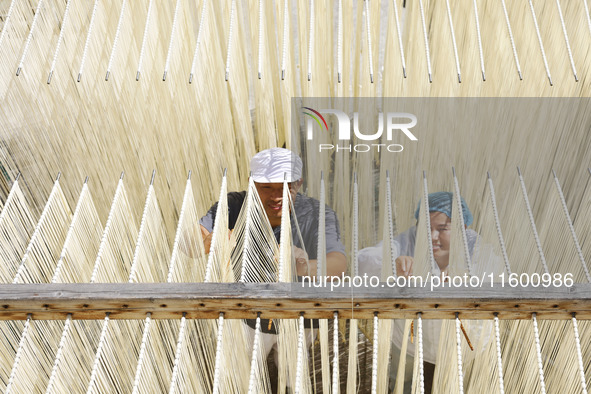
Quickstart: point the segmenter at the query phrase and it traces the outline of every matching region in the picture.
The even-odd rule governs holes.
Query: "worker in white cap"
[[[297,276],[316,276],[317,260],[318,220],[320,202],[318,200],[308,197],[298,192],[303,182],[302,175],[302,161],[299,156],[287,149],[281,148],[271,148],[258,153],[252,158],[250,163],[251,175],[263,206],[278,242],[279,242],[283,200],[283,183],[286,176],[288,181],[296,218],[302,236],[303,246],[298,237],[294,237],[294,252],[296,260]],[[326,241],[326,259],[327,275],[340,275],[346,271],[347,265],[345,254],[345,249],[340,239],[340,233],[338,221],[333,210],[326,206],[325,215]],[[229,228],[233,229],[246,196],[246,191],[228,193]],[[209,250],[217,206],[217,202],[200,221],[206,252]]]
[[[320,202],[298,192],[303,182],[302,175],[302,161],[299,156],[284,148],[272,148],[257,153],[250,161],[251,175],[277,241],[280,242],[280,230],[282,211],[283,199],[283,183],[286,176],[289,184],[294,214],[300,229],[302,240],[297,237],[293,238],[293,252],[296,262],[297,276],[315,276],[317,269],[318,222]],[[335,212],[327,206],[325,210],[326,254],[327,275],[340,276],[347,268],[345,249],[340,239],[339,225]],[[267,357],[273,348],[277,365],[277,326],[262,318],[261,322],[262,344]],[[246,191],[228,193],[229,228],[233,230],[246,197]],[[206,252],[209,250],[217,206],[217,202],[200,221]],[[306,319],[304,323],[308,343],[312,342],[315,335],[311,321]],[[246,323],[250,328],[250,339],[253,340],[256,320],[247,319]],[[292,234],[296,234],[295,224],[292,219]]]

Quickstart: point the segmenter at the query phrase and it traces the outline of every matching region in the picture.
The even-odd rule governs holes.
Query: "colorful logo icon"
[[[328,132],[328,128],[327,123],[324,117],[317,111],[309,107],[303,107],[303,109],[307,110],[312,112],[312,113],[304,111],[304,114],[308,115],[316,121],[321,129],[323,128],[321,122],[321,120],[324,125],[324,127]]]

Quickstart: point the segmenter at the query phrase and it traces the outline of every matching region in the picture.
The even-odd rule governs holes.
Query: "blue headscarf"
[[[450,192],[437,192],[428,194],[429,212],[440,212],[446,214],[450,219],[452,216],[452,210],[453,194]],[[470,226],[473,221],[473,216],[466,203],[462,196],[461,199],[462,211],[465,225]],[[421,203],[420,200],[415,213],[415,217],[418,221]]]

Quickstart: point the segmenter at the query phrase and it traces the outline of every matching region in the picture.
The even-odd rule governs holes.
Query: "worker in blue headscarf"
[[[449,263],[453,194],[449,192],[436,192],[428,195],[428,203],[429,207],[431,239],[436,267],[431,274],[436,275],[447,272]],[[440,320],[425,320],[422,327],[423,337],[423,349],[425,393],[431,392],[440,334],[442,324]],[[414,226],[395,237],[392,253],[396,260],[396,275],[401,276],[412,275],[417,228]],[[382,241],[375,246],[360,250],[358,258],[360,275],[381,276],[383,250]],[[499,273],[502,267],[492,250],[492,246],[479,242],[478,249],[481,256],[480,261],[474,269],[476,274],[487,273]],[[392,326],[392,342],[394,343],[391,374],[394,382],[403,340],[404,320],[395,320]],[[473,223],[473,216],[464,199],[460,197],[461,201],[463,221],[466,228]],[[467,241],[470,255],[473,255],[478,238],[478,234],[470,229],[466,229]],[[487,325],[481,324],[473,326],[471,332],[476,337],[483,335],[488,338],[491,328]],[[412,368],[406,368],[404,393],[410,393],[412,374]],[[412,366],[415,351],[413,343],[408,343],[406,366]],[[418,224],[419,215],[424,204],[419,203],[414,215]],[[483,254],[487,254],[487,258],[482,258]]]
[[[452,207],[453,199],[453,194],[449,192],[438,192],[429,194],[428,198],[431,232],[431,238],[434,258],[441,272],[447,272],[449,261]],[[396,260],[397,275],[402,275],[406,276],[412,273],[414,242],[416,235],[416,226],[407,231],[410,240],[412,235],[412,245],[408,245],[411,249],[400,255]],[[471,225],[473,221],[473,217],[464,199],[461,196],[461,201],[464,224],[467,227]],[[468,230],[467,235],[470,252],[471,254],[476,238],[476,233],[472,230]],[[418,222],[421,205],[420,201],[414,215]]]
[[[439,269],[439,273],[446,272],[449,264],[449,259],[453,194],[449,192],[435,192],[428,195],[431,231],[431,239],[433,247],[433,255]],[[416,238],[416,225],[395,238],[393,254],[396,258],[396,275],[407,276],[411,274],[414,261],[414,253]],[[359,266],[361,270],[369,275],[380,276],[382,260],[382,241],[375,246],[361,250],[359,254]],[[464,199],[461,196],[462,211],[465,227],[470,226],[473,221],[473,216]],[[478,234],[468,228],[466,232],[470,253],[472,253]],[[418,220],[421,206],[419,201],[414,217]]]

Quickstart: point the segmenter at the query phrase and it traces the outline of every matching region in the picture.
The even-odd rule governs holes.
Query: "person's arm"
[[[199,236],[197,226],[193,226],[190,230],[183,231],[181,235],[182,238],[178,246],[178,250],[183,254],[193,259],[199,257],[199,251],[200,247],[196,244]]]
[[[204,246],[205,254],[209,254],[213,235],[213,231],[215,223],[218,205],[217,201],[200,220],[200,230]],[[238,216],[246,195],[246,192],[230,192],[227,196],[229,220],[228,219],[229,231],[229,235],[231,235],[234,226],[237,220]]]
[[[347,271],[347,261],[345,256],[342,252],[328,252],[326,256],[327,272],[327,276],[340,276]],[[298,258],[296,253],[296,271],[298,276],[308,276],[312,277],[317,275],[317,259],[306,260],[305,258]],[[299,248],[293,248],[300,250]]]
[[[381,241],[374,246],[367,247],[360,250],[357,255],[358,261],[358,269],[360,275],[367,274],[369,277],[374,276],[381,277],[382,270],[383,248],[383,242]]]
[[[303,249],[293,246],[293,251],[296,264],[296,274],[299,276],[308,276],[312,277],[317,276],[318,263],[316,259],[309,259],[307,254]],[[347,261],[344,253],[337,251],[327,252],[326,259],[326,276],[340,276],[347,270]]]
[[[390,252],[395,259],[395,274],[398,276],[403,276],[407,277],[413,273],[412,269],[414,261],[414,257],[409,255],[414,249],[414,243],[416,231],[416,227],[413,226],[406,231],[394,237]],[[369,275],[383,277],[384,272],[390,272],[390,269],[384,270],[383,262],[384,242],[380,241],[379,243],[373,246],[362,249],[358,254],[359,269],[360,273],[366,273]],[[388,258],[386,264],[391,264]]]
[[[217,203],[215,203],[199,221],[199,226],[195,225],[189,230],[185,230],[181,235],[182,240],[179,245],[179,251],[190,258],[195,258],[200,257],[197,255],[198,249],[193,246],[197,241],[200,233],[204,244],[205,254],[209,253],[211,241],[213,225],[215,220],[215,216],[217,208]]]
[[[340,252],[334,251],[327,253],[326,257],[327,265],[327,276],[340,276],[347,271],[347,260],[345,255]]]
[[[203,241],[204,248],[205,254],[209,254],[213,235],[213,232],[209,232],[207,228],[202,225],[200,225],[201,234]]]
[[[211,248],[211,244],[213,235],[213,231],[209,232],[207,228],[202,225],[200,225],[201,230],[201,234],[203,241],[204,248],[205,254],[209,254]],[[229,230],[228,234],[229,240],[233,231],[233,230]],[[232,247],[235,245],[233,244],[230,246]]]

